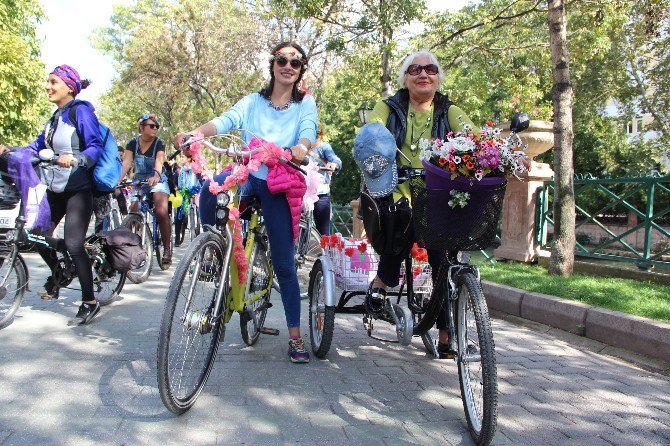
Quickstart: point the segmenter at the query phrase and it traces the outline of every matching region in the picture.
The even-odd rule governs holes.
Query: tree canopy
[[[36,35],[36,26],[44,17],[40,4],[37,0],[0,1],[0,143],[8,145],[21,145],[35,138],[48,113],[49,107],[44,91],[45,79],[45,68],[40,59],[40,42]]]

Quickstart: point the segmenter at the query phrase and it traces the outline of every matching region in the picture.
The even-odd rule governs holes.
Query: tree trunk
[[[574,264],[575,236],[575,204],[573,174],[573,126],[572,122],[573,92],[569,72],[569,59],[567,41],[567,20],[564,0],[548,0],[548,22],[550,37],[553,82],[552,95],[554,110],[554,157],[555,183],[554,200],[554,239],[552,245],[549,267],[549,274],[568,276],[572,275]]]

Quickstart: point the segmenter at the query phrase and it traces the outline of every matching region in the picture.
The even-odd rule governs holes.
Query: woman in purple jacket
[[[82,303],[75,318],[70,321],[68,325],[81,325],[89,323],[101,308],[94,296],[92,266],[84,247],[84,241],[92,213],[92,191],[94,187],[92,180],[92,171],[102,152],[102,147],[97,118],[94,112],[94,107],[87,101],[74,100],[78,93],[89,85],[89,80],[82,80],[76,70],[66,64],[55,68],[49,75],[46,86],[47,98],[58,107],[37,139],[23,149],[33,150],[36,154],[43,149],[52,149],[57,157],[57,165],[42,170],[42,181],[47,187],[47,197],[51,213],[51,228],[44,233],[49,236],[65,215],[64,238],[65,246],[75,265],[82,290]],[[43,299],[58,299],[59,289],[53,277],[54,268],[57,262],[56,253],[49,249],[40,249],[40,254],[51,269],[53,275],[48,277],[41,294]],[[4,146],[0,146],[0,154],[8,149]]]

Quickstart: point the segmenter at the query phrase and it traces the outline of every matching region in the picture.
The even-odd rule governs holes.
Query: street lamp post
[[[365,104],[362,104],[358,109],[358,114],[361,124],[364,125],[368,122],[369,116],[372,110]]]

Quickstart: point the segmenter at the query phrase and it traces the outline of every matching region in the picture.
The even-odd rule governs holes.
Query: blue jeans
[[[279,283],[288,328],[300,326],[300,290],[295,266],[293,232],[290,210],[284,193],[273,195],[268,189],[266,180],[260,179],[250,175],[246,183],[238,187],[238,192],[242,197],[255,196],[260,199],[262,213],[265,223],[270,246],[270,252],[273,269]],[[209,180],[203,184],[199,203],[202,224],[215,225],[216,196],[209,191]],[[230,172],[226,172],[213,177],[217,183],[222,184]]]
[[[321,235],[331,235],[331,198],[329,194],[318,195],[319,199],[315,202],[314,207],[313,214],[315,225]]]

